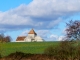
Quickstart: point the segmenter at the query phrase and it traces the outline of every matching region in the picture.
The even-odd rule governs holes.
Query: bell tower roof
[[[27,34],[35,34],[36,36],[36,34],[34,30],[35,29],[31,29],[29,33]]]

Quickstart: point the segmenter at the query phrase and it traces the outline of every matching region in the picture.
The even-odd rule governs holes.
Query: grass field
[[[17,51],[26,53],[39,54],[43,53],[45,49],[49,46],[54,45],[55,46],[60,42],[12,42],[8,43],[1,43],[1,51],[0,51],[2,55],[2,56],[6,56],[9,55],[9,54]]]

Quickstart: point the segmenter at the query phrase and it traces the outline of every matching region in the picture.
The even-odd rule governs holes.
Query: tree
[[[72,42],[68,41],[62,41],[58,44],[60,45],[55,46],[51,46],[46,49],[45,49],[44,53],[50,56],[55,56],[53,57],[57,60],[67,60],[71,59],[72,60],[77,56],[80,56],[77,52],[80,52],[80,50],[77,51],[77,47],[75,47],[75,46]],[[77,55],[77,54],[78,54],[79,55]]]
[[[5,38],[4,36],[4,42],[11,42],[11,37],[10,36],[6,36]]]
[[[76,20],[78,21],[71,21],[73,20],[69,21],[70,22],[65,24],[67,24],[66,32],[66,36],[63,41],[60,42],[59,46],[54,46],[56,47],[52,46],[51,46],[46,49],[45,49],[44,53],[48,55],[53,56],[58,60],[71,60],[69,59],[73,60],[77,59],[75,60],[80,60],[80,45],[75,44],[73,40],[77,40],[76,41],[80,40],[80,21]]]
[[[12,40],[10,36],[4,36],[4,34],[0,34],[0,41],[1,43],[6,42],[11,42],[11,40]]]
[[[80,40],[80,21],[78,20],[74,21],[70,20],[72,21],[68,21],[70,22],[65,24],[67,25],[66,32],[66,37],[70,40]]]
[[[4,34],[0,34],[0,42],[3,42],[4,38]]]

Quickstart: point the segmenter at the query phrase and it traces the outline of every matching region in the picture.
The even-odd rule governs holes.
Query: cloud
[[[58,40],[60,41],[64,41],[63,40],[65,36],[59,36]]]
[[[48,39],[52,41],[58,41],[58,36],[53,34],[49,36]]]
[[[48,30],[37,30],[36,33],[43,38],[47,38],[47,35],[51,34],[50,33],[50,31]]]
[[[64,36],[60,36],[53,34],[48,37],[49,40],[47,41],[64,41],[62,40],[66,37]]]
[[[62,21],[66,19],[63,19],[63,17],[67,17],[67,18],[72,15],[76,13],[79,13],[80,11],[80,0],[75,0],[77,1],[73,0],[34,0],[29,4],[28,5],[24,4],[20,5],[20,6],[10,10],[4,12],[0,12],[0,32],[5,31],[12,30],[23,29],[28,28],[43,29],[43,30],[46,29],[51,29],[55,27],[57,25]]]
[[[27,35],[29,31],[30,30],[26,30],[22,32],[19,36],[27,36]]]
[[[45,41],[63,41],[63,40],[65,36],[59,36],[55,34],[52,34],[46,37],[47,40]]]

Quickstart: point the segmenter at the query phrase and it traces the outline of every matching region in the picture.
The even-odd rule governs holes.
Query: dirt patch
[[[29,54],[18,52],[14,53],[13,53],[8,56],[1,58],[0,60],[56,60],[52,57],[48,56],[44,54],[31,54],[27,53]]]
[[[58,58],[54,59],[54,57],[52,56],[47,55],[43,54],[34,54],[26,53],[18,52],[14,52],[16,53],[11,53],[11,54],[5,57],[1,58],[0,59],[0,60],[80,60],[80,59],[76,58],[74,59],[68,58],[70,59],[60,59]]]
[[[30,56],[19,56],[21,55],[15,56],[10,56],[2,58],[0,60],[55,60],[51,58],[53,57],[49,57],[45,55],[39,54],[34,55],[34,54]]]

